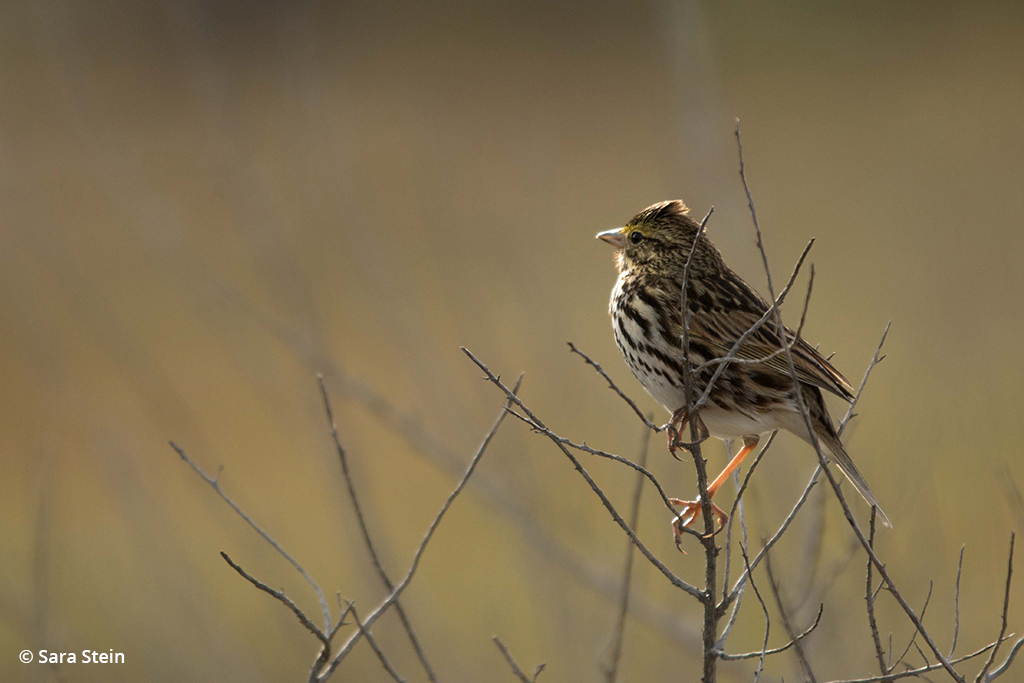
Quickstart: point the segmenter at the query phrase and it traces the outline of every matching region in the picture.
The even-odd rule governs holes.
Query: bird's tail
[[[877,509],[878,515],[884,525],[891,528],[892,524],[880,506],[874,494],[846,451],[838,436],[825,429],[816,429],[817,435],[832,454],[834,460],[843,473],[869,505]]]

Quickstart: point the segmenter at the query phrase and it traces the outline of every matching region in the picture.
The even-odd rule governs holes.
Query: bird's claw
[[[668,500],[672,505],[681,507],[682,511],[672,520],[673,539],[677,548],[682,552],[681,544],[682,536],[686,533],[693,533],[703,540],[713,537],[722,531],[729,519],[729,515],[712,502],[711,510],[716,519],[717,528],[707,534],[700,534],[688,528],[702,515],[702,506],[700,500],[688,501],[672,498]]]

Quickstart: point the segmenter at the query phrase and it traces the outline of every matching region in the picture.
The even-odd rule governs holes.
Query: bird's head
[[[617,248],[616,257],[619,270],[650,269],[662,272],[681,269],[684,265],[700,225],[688,215],[689,209],[681,200],[671,200],[652,205],[636,215],[623,227],[602,232],[595,236]]]

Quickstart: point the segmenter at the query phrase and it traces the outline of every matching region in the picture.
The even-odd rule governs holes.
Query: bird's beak
[[[624,238],[623,236],[624,228],[616,228],[598,233],[595,237],[612,245],[617,248],[622,248],[624,245]]]

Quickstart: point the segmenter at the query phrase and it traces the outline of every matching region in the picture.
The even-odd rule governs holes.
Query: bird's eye
[[[635,245],[640,243],[644,239],[642,234],[637,231],[633,231],[629,237],[631,243]]]

